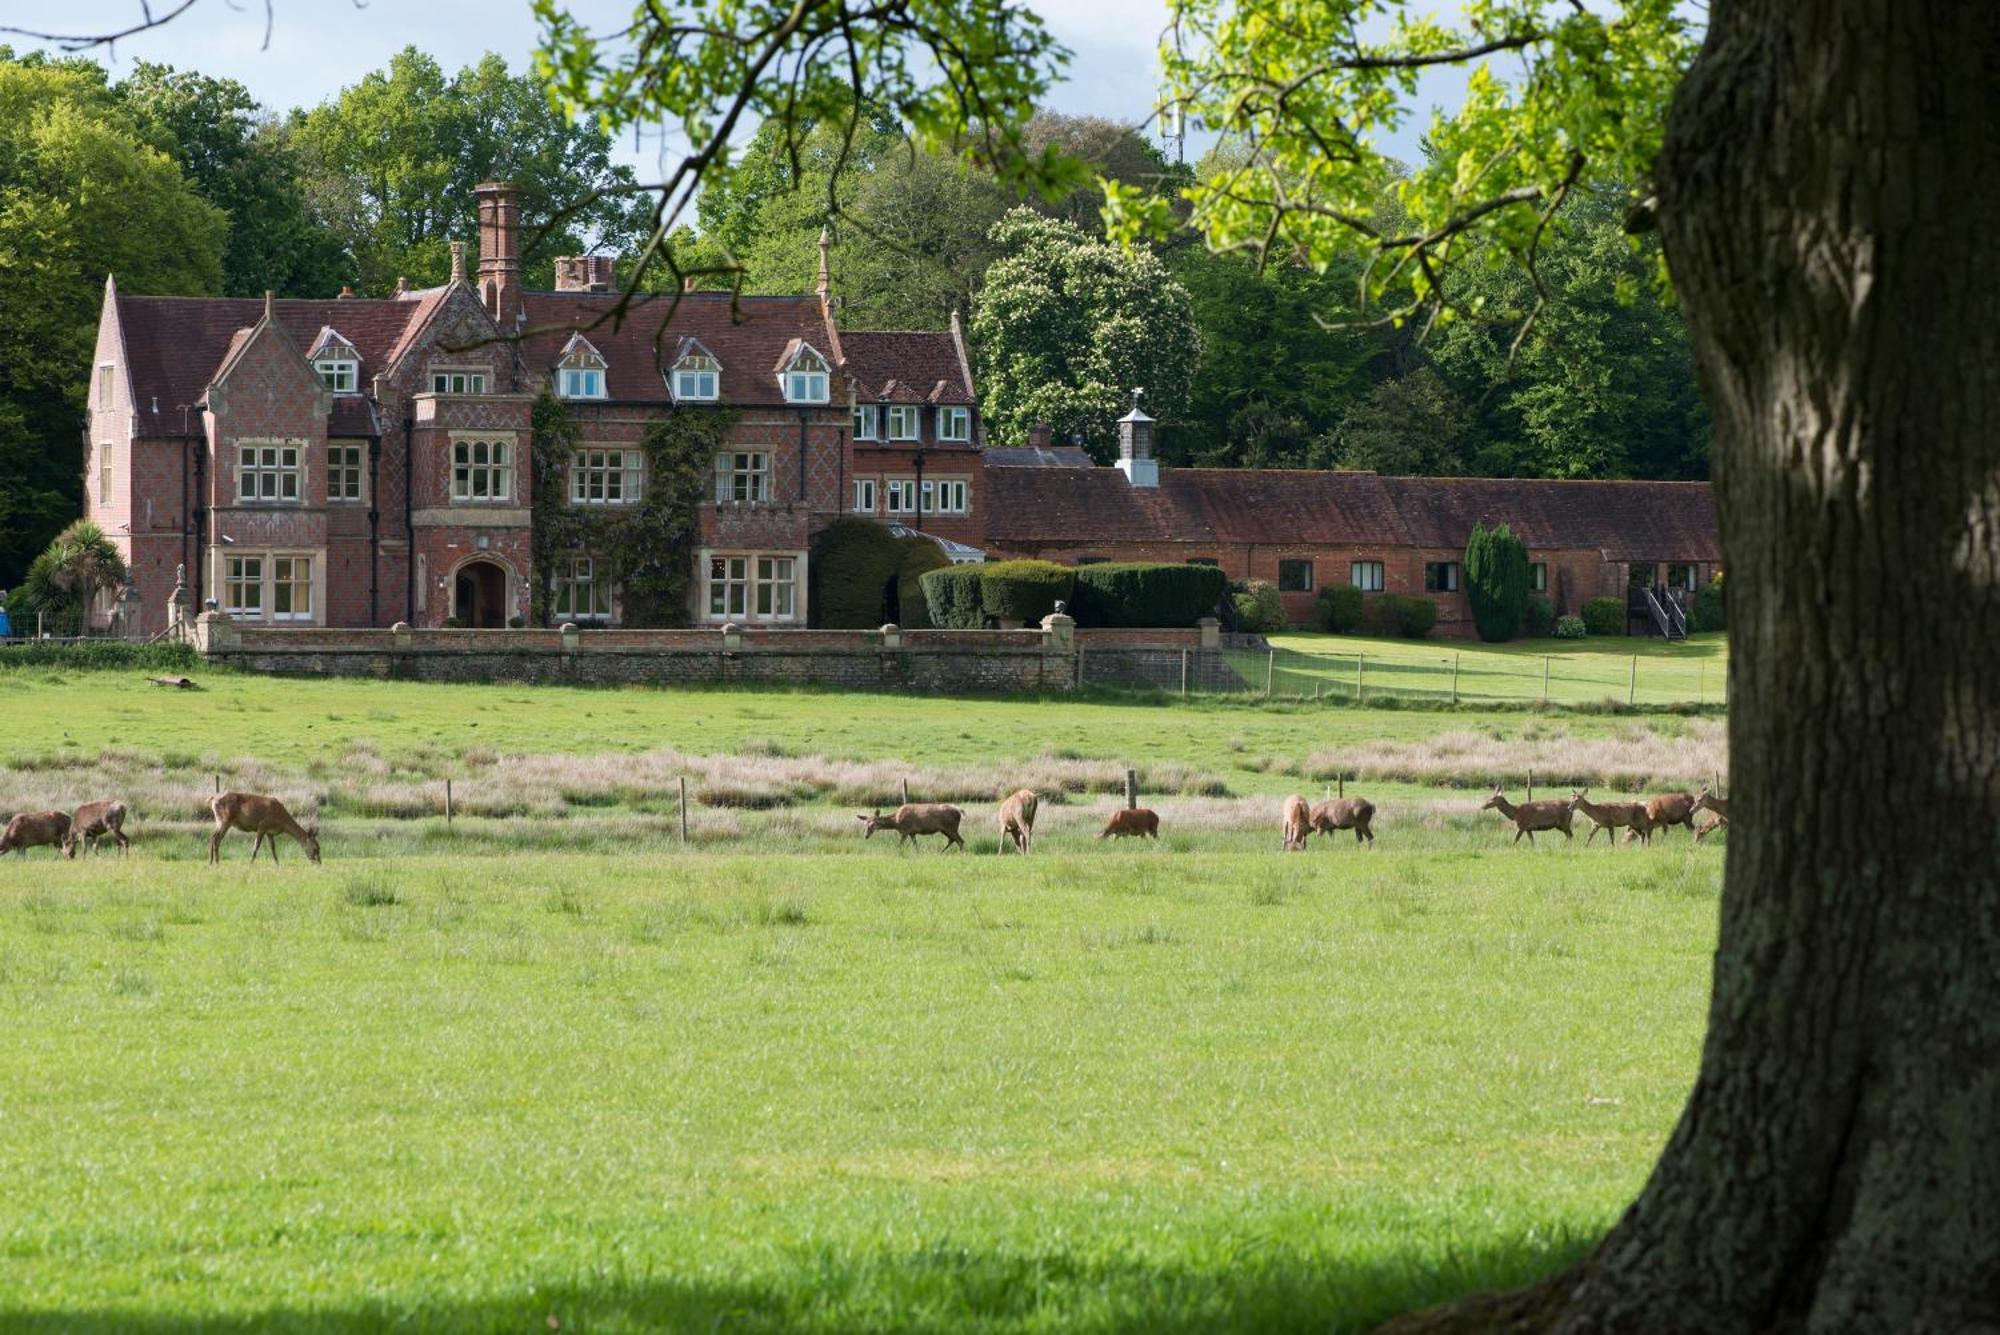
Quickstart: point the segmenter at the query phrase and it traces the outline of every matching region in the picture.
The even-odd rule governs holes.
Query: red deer
[[[1283,850],[1288,851],[1304,850],[1308,836],[1313,832],[1310,808],[1303,797],[1293,794],[1285,800],[1283,808]]]
[[[267,796],[228,792],[215,796],[210,804],[216,823],[210,840],[209,863],[219,863],[221,841],[231,829],[257,834],[257,840],[253,848],[252,862],[268,838],[274,864],[278,862],[277,835],[286,833],[298,841],[312,863],[320,864],[321,854],[316,822],[301,828],[278,799]]]
[[[1707,810],[1714,814],[1715,819],[1698,828],[1695,836],[1697,843],[1719,828],[1728,826],[1728,799],[1714,794],[1708,786],[1704,785],[1695,799],[1693,810]]]
[[[1614,831],[1620,828],[1628,829],[1644,841],[1649,842],[1652,827],[1645,804],[1638,802],[1610,802],[1601,804],[1590,802],[1586,790],[1574,790],[1571,804],[1573,809],[1580,810],[1595,823],[1586,841],[1592,842],[1599,831]],[[1608,835],[1608,845],[1615,845],[1618,837],[1614,833]]]
[[[1727,818],[1720,816],[1712,816],[1708,821],[1696,829],[1695,840],[1699,843],[1704,840],[1707,836],[1728,825]]]
[[[958,832],[963,813],[953,805],[938,803],[905,803],[888,816],[878,813],[856,815],[864,824],[864,839],[878,830],[890,830],[900,834],[899,848],[903,842],[914,842],[919,835],[939,834],[945,837],[947,849],[953,845],[963,849],[965,845]]]
[[[1696,806],[1696,798],[1685,791],[1648,797],[1645,803],[1648,820],[1655,831],[1669,826],[1684,825],[1692,833],[1695,829],[1693,817]]]
[[[70,815],[59,811],[19,813],[8,821],[0,835],[0,856],[18,850],[24,858],[27,849],[46,846],[60,849],[67,839],[71,824]]]
[[[1358,845],[1364,841],[1371,845],[1374,839],[1371,824],[1375,809],[1372,803],[1362,798],[1336,798],[1321,802],[1312,808],[1311,821],[1313,829],[1330,836],[1336,831],[1352,829]]]
[[[1020,789],[1005,799],[1000,808],[1000,817],[1003,835],[1001,849],[1003,853],[1010,842],[1022,855],[1030,853],[1034,827],[1038,806],[1038,797],[1032,790]]]
[[[1573,815],[1571,803],[1559,800],[1535,800],[1516,805],[1509,801],[1498,786],[1480,810],[1496,810],[1516,826],[1515,844],[1525,834],[1533,845],[1535,832],[1561,831],[1567,840],[1572,839],[1571,826]]]
[[[129,840],[122,832],[122,825],[126,816],[126,807],[121,801],[109,800],[88,803],[76,810],[72,816],[70,833],[64,844],[65,857],[75,859],[80,845],[84,852],[94,852],[97,840],[107,835],[114,839],[123,855],[129,847]]]
[[[1158,817],[1152,810],[1144,808],[1124,808],[1114,812],[1107,826],[1096,838],[1147,837],[1157,839]]]

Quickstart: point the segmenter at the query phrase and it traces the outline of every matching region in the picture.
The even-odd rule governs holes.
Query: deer
[[[1695,798],[1693,810],[1708,810],[1716,818],[1696,829],[1695,838],[1698,843],[1719,828],[1727,826],[1729,799],[1714,794],[1709,786],[1704,785]]]
[[[277,836],[288,834],[299,843],[312,863],[321,863],[321,852],[316,822],[303,827],[298,824],[280,800],[270,796],[228,792],[216,795],[209,804],[215,820],[215,827],[210,840],[209,863],[219,863],[221,841],[231,829],[257,834],[253,848],[252,863],[268,839],[274,866],[278,861]]]
[[[1020,854],[1025,855],[1031,851],[1034,824],[1038,808],[1038,796],[1031,790],[1021,788],[1006,798],[1000,806],[1000,819],[1002,830],[1001,853],[1011,844]]]
[[[79,850],[95,853],[97,841],[107,835],[114,839],[122,855],[128,850],[130,841],[121,831],[128,810],[123,803],[115,800],[107,800],[88,803],[78,808],[71,817],[70,832],[63,845],[64,856],[74,861]]]
[[[1589,800],[1587,790],[1573,790],[1571,804],[1572,810],[1580,810],[1595,823],[1586,841],[1591,843],[1598,832],[1610,832],[1622,828],[1630,830],[1642,840],[1649,843],[1652,826],[1644,803],[1615,801],[1599,804]],[[1608,846],[1615,846],[1618,836],[1611,832],[1608,836]]]
[[[944,837],[946,850],[955,845],[962,849],[967,847],[957,831],[963,814],[956,806],[939,803],[905,803],[886,816],[880,813],[856,815],[864,825],[864,839],[878,830],[889,830],[900,834],[899,847],[906,842],[914,842],[919,835],[939,834]]]
[[[1156,813],[1148,808],[1121,808],[1113,813],[1104,830],[1099,833],[1098,839],[1134,837],[1147,837],[1157,840],[1159,819]]]
[[[1310,808],[1304,798],[1295,794],[1284,800],[1282,817],[1283,833],[1282,847],[1286,851],[1299,851],[1305,848],[1307,839],[1313,831]]]
[[[1340,830],[1353,830],[1357,844],[1365,842],[1371,846],[1374,840],[1371,824],[1375,809],[1372,803],[1362,798],[1347,799],[1343,797],[1323,801],[1312,808],[1311,821],[1313,829],[1329,836]]]
[[[1516,805],[1507,799],[1502,789],[1496,786],[1492,794],[1482,806],[1481,810],[1496,810],[1515,825],[1516,833],[1513,843],[1517,844],[1524,834],[1533,845],[1535,832],[1561,831],[1568,841],[1574,839],[1570,829],[1574,813],[1570,802],[1558,800],[1532,800]]]
[[[1696,807],[1696,797],[1684,791],[1648,797],[1645,802],[1647,816],[1652,829],[1659,830],[1667,826],[1684,825],[1692,833],[1696,832],[1693,818]]]
[[[0,856],[17,851],[25,858],[27,849],[46,846],[60,850],[69,836],[71,817],[62,811],[23,812],[12,817],[0,833]]]

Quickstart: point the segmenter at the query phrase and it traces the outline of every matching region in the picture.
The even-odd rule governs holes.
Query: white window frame
[[[225,553],[223,567],[223,605],[225,613],[234,618],[262,620],[264,616],[265,555],[260,553]],[[256,600],[254,605],[244,597],[245,593],[253,594]]]
[[[313,366],[323,385],[337,395],[350,396],[359,394],[358,379],[359,360],[348,353],[342,353],[322,356],[314,360]]]
[[[815,350],[807,346],[801,348],[779,375],[780,386],[787,402],[822,404],[830,400],[831,365]]]
[[[743,620],[747,618],[750,563],[750,555],[711,555],[705,579],[705,594],[708,618],[712,620]]]
[[[615,618],[616,589],[612,581],[600,574],[593,557],[575,556],[562,561],[558,566],[550,604],[552,620],[557,624],[564,622],[610,624]]]
[[[971,438],[970,409],[962,406],[940,406],[937,410],[937,439],[942,442],[969,442]]]
[[[451,496],[454,504],[510,504],[514,494],[514,443],[511,438],[477,433],[453,435]],[[483,492],[474,485],[481,474],[485,475],[486,488]]]
[[[878,407],[874,404],[856,404],[854,409],[853,438],[857,441],[879,441],[880,419]]]
[[[760,555],[753,560],[753,604],[757,621],[788,622],[797,619],[797,558],[787,555]]]
[[[717,504],[767,504],[771,498],[771,454],[764,450],[728,450],[715,455],[716,488],[715,499]]]
[[[296,440],[259,440],[236,442],[236,500],[241,505],[303,505],[306,490],[306,445]]]
[[[917,506],[917,485],[914,478],[893,478],[884,481],[885,505],[884,513],[892,515],[903,514],[915,514]]]
[[[915,441],[921,438],[920,413],[917,405],[898,404],[889,406],[887,410],[887,439],[892,442]]]
[[[100,442],[97,447],[98,453],[98,504],[105,505],[110,504],[113,476],[113,446],[111,442]]]
[[[103,363],[98,366],[97,407],[101,410],[109,410],[115,407],[115,363]]]
[[[853,508],[854,513],[871,515],[876,513],[878,504],[878,484],[874,478],[855,479],[854,503]]]
[[[308,554],[274,553],[266,557],[269,619],[275,622],[300,622],[309,623],[313,621],[313,558]],[[282,602],[290,602],[289,610],[279,610]],[[303,610],[299,605],[299,596],[302,592],[304,603]],[[281,568],[286,576],[281,579]]]
[[[365,446],[346,442],[330,442],[327,448],[327,498],[329,505],[366,504],[368,497]],[[349,480],[353,483],[351,495],[345,494]]]
[[[566,366],[559,368],[557,376],[558,389],[557,397],[570,400],[602,400],[607,397],[605,369],[600,366]]]
[[[677,402],[702,402],[715,401],[720,398],[720,364],[717,359],[701,354],[694,354],[684,358],[672,368],[672,395]]]
[[[1380,593],[1386,589],[1386,564],[1381,560],[1357,560],[1350,561],[1350,586],[1366,593]]]
[[[637,447],[596,445],[583,445],[571,453],[569,464],[570,504],[582,506],[620,506],[638,504],[643,498],[643,453]]]
[[[926,479],[922,485],[923,513],[927,515],[950,516],[961,516],[969,513],[969,483],[963,479]]]
[[[433,367],[430,372],[430,385],[432,394],[469,395],[483,395],[487,393],[488,372],[482,368]]]
[[[1546,594],[1548,588],[1548,582],[1549,572],[1548,563],[1544,561],[1535,561],[1530,563],[1530,587],[1533,592]]]

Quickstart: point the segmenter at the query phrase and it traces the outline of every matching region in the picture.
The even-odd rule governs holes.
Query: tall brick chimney
[[[614,257],[601,255],[575,257],[562,257],[555,260],[555,287],[558,292],[609,292],[615,289]]]
[[[1051,425],[1045,421],[1037,421],[1028,428],[1027,444],[1031,447],[1044,450],[1052,449],[1053,444],[1053,434]]]
[[[505,333],[517,329],[522,319],[519,202],[519,189],[510,182],[487,182],[474,187],[479,219],[479,251],[476,286],[488,310]]]
[[[1133,391],[1133,409],[1119,421],[1119,457],[1115,464],[1133,487],[1158,487],[1158,466],[1152,454],[1155,419],[1145,414],[1138,404],[1144,390],[1135,387]]]

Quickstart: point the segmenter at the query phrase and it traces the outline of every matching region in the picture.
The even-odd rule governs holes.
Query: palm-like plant
[[[100,593],[119,587],[127,578],[127,568],[116,546],[98,525],[88,520],[79,520],[66,527],[31,564],[17,597],[27,615],[41,614],[45,628],[56,635],[80,634],[86,608]]]

